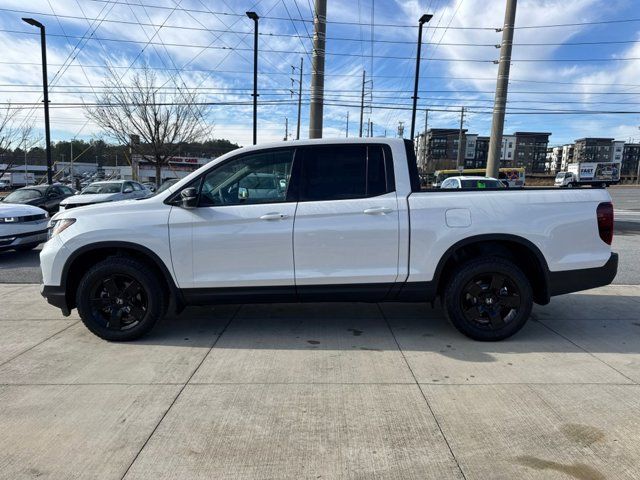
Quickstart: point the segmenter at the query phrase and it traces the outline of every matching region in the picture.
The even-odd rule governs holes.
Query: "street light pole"
[[[52,177],[51,145],[50,134],[49,105],[48,92],[47,60],[46,59],[46,37],[45,26],[41,23],[31,18],[22,18],[23,21],[40,29],[41,43],[42,68],[43,82],[44,111],[45,129],[46,152],[47,172],[47,181],[50,186],[53,182]]]
[[[412,113],[411,132],[410,139],[413,140],[415,131],[415,124],[416,112],[418,96],[419,74],[421,56],[422,34],[423,25],[429,22],[433,15],[429,14],[425,14],[420,17],[419,21],[419,25],[417,49],[416,64],[414,88]]]
[[[246,12],[247,17],[254,21],[254,68],[253,83],[254,81],[253,90],[253,145],[257,145],[257,99],[258,95],[257,90],[257,79],[258,57],[258,24],[259,16],[254,11]]]

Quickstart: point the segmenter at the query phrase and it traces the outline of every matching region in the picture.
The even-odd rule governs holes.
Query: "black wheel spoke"
[[[103,286],[109,297],[117,297],[119,292],[119,290],[117,286],[113,277],[107,277],[103,282]]]
[[[117,308],[118,307],[112,307],[110,314],[109,322],[108,326],[110,329],[119,330],[121,329],[121,324],[122,310]]]
[[[474,282],[473,282],[468,285],[467,290],[467,291],[471,296],[476,297],[477,297],[484,292],[484,290],[478,283]]]
[[[490,287],[491,290],[496,290],[498,291],[504,286],[506,278],[503,274],[494,273],[491,278],[491,282]]]
[[[146,312],[145,311],[142,307],[138,306],[131,306],[129,313],[132,317],[133,317],[138,321],[142,320]]]
[[[100,298],[95,298],[91,299],[91,303],[93,307],[100,309],[104,308],[111,305],[113,301],[113,300],[107,297],[98,297]]]
[[[142,289],[141,284],[134,280],[123,290],[122,295],[124,299],[131,299],[137,296],[137,295],[140,291]]]
[[[499,298],[499,303],[504,306],[507,307],[512,308],[516,308],[520,307],[520,305],[521,301],[519,296],[514,294],[513,295],[501,296]]]
[[[487,312],[491,323],[491,325],[494,329],[498,329],[504,326],[504,320],[501,315],[498,309],[494,309]]]

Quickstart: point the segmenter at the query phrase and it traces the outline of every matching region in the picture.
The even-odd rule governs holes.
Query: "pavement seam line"
[[[427,398],[410,365],[385,314],[379,303],[376,303],[378,309],[389,330],[396,345],[422,397],[437,427],[440,432],[445,443],[463,479],[466,480],[466,476],[438,420]]]
[[[80,321],[78,320],[65,327],[49,336],[37,343],[1,363],[0,362],[0,367],[1,367],[35,348],[41,345],[52,338],[61,333],[78,324]]]
[[[532,313],[530,317],[549,330],[567,341],[576,347],[589,355],[595,359],[608,367],[623,377],[629,380],[633,385],[638,385],[638,382],[629,377],[611,365],[596,355],[557,331],[539,319],[536,315]]]
[[[243,305],[240,305],[233,314],[218,335],[209,349],[181,387],[146,439],[132,460],[123,474],[120,480],[124,480],[130,470],[135,463],[146,446],[179,398],[186,387],[192,378],[199,369],[215,346],[226,331],[229,326],[237,316]]]

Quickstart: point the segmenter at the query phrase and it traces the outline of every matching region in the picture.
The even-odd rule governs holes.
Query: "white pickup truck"
[[[546,305],[552,296],[609,284],[616,275],[618,258],[610,249],[613,232],[613,208],[607,190],[503,189],[421,191],[412,143],[401,139],[373,138],[284,142],[235,150],[205,165],[159,195],[145,199],[91,206],[58,213],[50,222],[50,239],[42,249],[43,297],[67,314],[76,306],[85,325],[98,336],[110,340],[131,340],[146,334],[170,308],[180,311],[184,306],[223,303],[350,301],[373,302],[429,302],[440,297],[450,322],[464,334],[477,340],[500,340],[515,334],[529,318],[533,302]]]

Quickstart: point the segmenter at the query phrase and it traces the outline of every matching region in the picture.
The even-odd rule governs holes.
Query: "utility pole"
[[[464,167],[464,153],[467,148],[463,148],[463,129],[465,110],[465,106],[461,107],[460,123],[458,143],[457,162],[457,167]]]
[[[371,123],[370,116],[367,121],[367,137],[371,137]]]
[[[285,132],[284,141],[287,141],[288,139],[289,134],[288,133],[288,117],[285,117]]]
[[[297,118],[296,140],[300,140],[301,113],[301,100],[302,88],[303,66],[303,56],[300,60],[299,83],[298,95]]]
[[[324,76],[325,54],[326,28],[326,16],[327,0],[315,0],[314,29],[312,63],[311,92],[309,138],[322,138],[323,124]]]
[[[413,99],[412,116],[410,138],[413,142],[415,130],[415,121],[418,95],[419,75],[421,55],[422,35],[423,25],[429,22],[433,15],[429,14],[425,14],[420,17],[419,21],[418,42],[417,46],[416,65],[414,85],[414,93],[412,99]]]
[[[254,11],[246,12],[247,17],[254,21],[254,58],[253,67],[254,67],[253,78],[253,145],[257,145],[257,99],[258,95],[257,90],[257,80],[258,58],[258,24],[259,16]]]
[[[400,138],[404,138],[404,122],[400,121],[398,122],[397,135]]]
[[[427,140],[428,120],[428,116],[429,110],[425,108],[425,115],[424,134],[423,141],[424,141],[421,161],[424,169],[426,170],[427,164],[426,166],[427,160],[427,144],[428,146]]]
[[[374,123],[372,122],[370,122],[370,137],[373,137],[374,135]]]
[[[507,0],[506,6],[502,40],[494,104],[492,126],[487,161],[486,176],[498,178],[500,162],[500,150],[503,134],[508,88],[511,57],[517,0]]]
[[[346,138],[348,138],[349,134],[349,111],[347,111],[346,124]]]
[[[359,137],[362,137],[363,124],[364,102],[365,80],[366,75],[366,71],[363,70],[362,85],[361,99],[360,114],[360,122]]]

